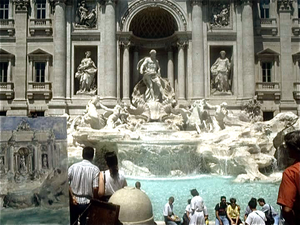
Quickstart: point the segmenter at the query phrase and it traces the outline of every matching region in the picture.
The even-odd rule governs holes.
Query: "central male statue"
[[[139,61],[137,68],[139,71],[143,76],[143,81],[145,84],[147,88],[145,94],[145,100],[151,100],[155,101],[159,99],[159,95],[161,94],[162,99],[166,99],[167,97],[164,92],[165,92],[163,86],[162,88],[161,79],[160,68],[158,60],[156,58],[156,51],[151,49],[150,53],[150,57],[146,57]]]

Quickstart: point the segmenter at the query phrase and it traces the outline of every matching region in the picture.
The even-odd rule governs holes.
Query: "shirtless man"
[[[161,84],[160,77],[161,77],[160,72],[160,68],[158,60],[156,58],[156,51],[151,49],[150,53],[150,57],[147,57],[143,59],[142,58],[143,62],[139,68],[139,72],[143,75],[143,81],[145,84],[147,88],[145,95],[145,98],[147,98],[151,99],[155,101],[156,100],[158,96],[155,96],[154,85],[158,87],[163,99],[167,98],[164,93],[164,90]]]

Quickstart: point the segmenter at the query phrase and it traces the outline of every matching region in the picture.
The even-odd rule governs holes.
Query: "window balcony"
[[[295,82],[294,84],[294,88],[293,95],[295,100],[297,101],[298,100],[299,102],[300,98],[300,82]]]
[[[28,88],[27,95],[28,99],[34,99],[41,98],[41,97],[48,100],[49,99],[51,99],[52,93],[52,83],[50,82],[28,82]]]
[[[6,35],[8,34],[9,36],[13,36],[15,32],[14,24],[14,20],[12,19],[0,19],[0,34],[2,35]]]
[[[278,82],[257,82],[256,85],[256,95],[257,95],[259,100],[280,100],[281,94],[280,86]]]
[[[300,18],[295,18],[291,21],[293,21],[292,27],[292,31],[295,36],[299,36],[300,32]]]
[[[278,32],[277,18],[262,18],[261,20],[260,18],[257,22],[256,30],[259,35],[269,35],[276,36]]]
[[[52,33],[52,20],[50,19],[30,19],[29,31],[32,37],[33,36],[37,35],[41,36],[43,35],[50,36]]]
[[[1,99],[13,99],[14,95],[14,83],[10,82],[0,82],[0,93]]]

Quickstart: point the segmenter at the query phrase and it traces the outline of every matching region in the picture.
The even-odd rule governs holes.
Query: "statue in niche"
[[[220,53],[220,57],[216,60],[214,64],[212,65],[211,70],[212,75],[211,86],[213,90],[221,92],[226,92],[230,91],[231,87],[230,86],[230,79],[229,75],[231,67],[231,63],[230,63],[228,58],[226,58],[226,53],[225,51],[221,51]]]
[[[95,94],[96,90],[95,83],[95,75],[97,71],[97,68],[95,64],[91,58],[90,59],[91,53],[92,52],[88,51],[86,52],[85,53],[86,57],[82,59],[81,63],[80,64],[77,69],[77,71],[75,74],[75,78],[79,79],[80,83],[80,89],[81,90],[77,91],[77,94],[87,93],[88,94]]]
[[[213,5],[212,10],[212,20],[211,25],[215,27],[225,27],[229,25],[229,17],[230,19],[229,12],[229,5],[225,5],[225,4],[218,3],[218,4]]]
[[[48,158],[46,154],[43,154],[42,157],[42,168],[44,169],[48,169],[49,168],[48,165]]]
[[[20,174],[24,175],[27,174],[28,170],[27,169],[26,160],[24,155],[20,155],[20,159],[19,170]]]
[[[0,158],[0,174],[4,174],[5,172],[4,158],[2,155]]]
[[[156,58],[156,51],[151,49],[150,53],[150,57],[146,57],[139,61],[137,67],[138,71],[143,75],[143,81],[146,86],[146,90],[144,94],[145,101],[147,102],[148,100],[152,101],[156,101],[160,98],[163,100],[167,98],[165,91],[162,85],[159,62]]]
[[[96,9],[93,9],[89,11],[86,6],[86,5],[85,1],[80,2],[82,3],[78,3],[77,15],[76,22],[76,26],[80,26],[88,28],[92,28],[96,27],[97,18]]]

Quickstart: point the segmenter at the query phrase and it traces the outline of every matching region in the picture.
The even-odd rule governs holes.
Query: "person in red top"
[[[286,147],[289,152],[289,156],[296,160],[291,166],[284,170],[282,180],[280,186],[278,195],[277,204],[282,205],[282,215],[286,222],[290,225],[294,225],[299,224],[300,218],[300,129],[289,133],[285,135],[284,139]]]

